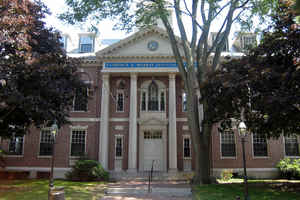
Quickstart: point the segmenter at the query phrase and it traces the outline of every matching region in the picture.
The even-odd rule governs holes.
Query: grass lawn
[[[0,180],[0,200],[48,200],[48,180]],[[55,186],[63,186],[65,189],[65,200],[97,200],[104,196],[104,189],[106,188],[106,184],[102,182],[75,182],[59,180],[54,181]]]
[[[282,181],[278,180],[279,181],[269,181],[253,180],[249,180],[249,195],[251,200],[300,200],[300,181],[291,182],[287,182],[286,180]],[[244,190],[244,186],[241,180],[234,180],[229,183],[214,184],[210,185],[197,186],[193,189],[195,190],[194,194],[197,200],[235,200],[237,196],[241,196],[241,200],[245,199],[244,198],[243,194]]]

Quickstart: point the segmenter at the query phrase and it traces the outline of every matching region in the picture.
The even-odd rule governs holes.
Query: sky
[[[66,0],[42,0],[52,13],[52,15],[48,16],[47,15],[46,21],[47,25],[55,28],[59,30],[64,33],[77,32],[86,32],[86,31],[79,27],[77,27],[73,25],[69,25],[61,21],[57,18],[57,14],[61,13],[65,10],[67,10],[67,7],[64,2]],[[124,31],[113,30],[113,24],[114,23],[109,20],[105,20],[99,23],[99,33],[101,38],[104,39],[122,39],[129,35]],[[229,36],[229,47],[232,44],[234,37],[233,33],[237,28],[233,25],[231,33]],[[210,28],[213,31],[218,31],[219,24],[216,24]],[[179,35],[179,30],[178,32],[177,26],[174,26],[174,30],[176,35]],[[184,23],[186,24],[190,24],[190,20],[185,20]],[[175,21],[175,17],[173,14],[173,24]],[[217,20],[221,23],[223,21],[221,20]],[[188,32],[189,37],[192,34]],[[190,29],[186,29],[187,31]]]
[[[48,26],[51,26],[63,32],[62,33],[75,31],[76,32],[85,32],[82,28],[74,26],[75,25],[69,25],[63,22],[57,18],[57,14],[61,13],[65,10],[67,10],[67,6],[65,5],[64,0],[42,0],[42,1],[50,10],[52,14],[53,15],[48,15],[45,20]],[[119,31],[113,30],[113,23],[109,20],[105,20],[99,24],[99,31],[101,38],[108,39],[120,39],[125,38],[127,34],[123,31]]]

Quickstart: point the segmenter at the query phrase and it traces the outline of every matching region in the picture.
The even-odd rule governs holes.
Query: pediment
[[[152,56],[169,57],[173,56],[171,45],[167,34],[165,30],[157,27],[153,27],[148,29],[139,31],[128,37],[112,45],[107,47],[104,49],[97,52],[96,56],[100,58],[105,57],[129,57],[136,56],[134,57],[145,56]],[[179,42],[179,38],[178,39]]]

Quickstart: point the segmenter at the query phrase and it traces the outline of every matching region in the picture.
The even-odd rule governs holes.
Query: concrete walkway
[[[192,195],[190,185],[185,181],[153,181],[150,188],[152,192],[148,193],[148,181],[143,181],[133,180],[131,181],[122,181],[114,183],[109,184],[107,189],[106,194],[101,200],[191,200]]]

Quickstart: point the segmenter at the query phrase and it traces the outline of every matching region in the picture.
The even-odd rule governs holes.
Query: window
[[[42,156],[50,156],[52,155],[53,145],[53,138],[51,134],[50,129],[46,129],[41,131],[40,146],[40,150],[39,155]]]
[[[146,111],[146,92],[142,92],[142,111]]]
[[[148,89],[148,110],[151,111],[158,111],[158,87],[154,81],[152,81],[149,86]]]
[[[117,90],[117,98],[116,103],[117,101],[117,106],[116,111],[119,112],[123,112],[124,110],[124,91],[122,90]]]
[[[84,53],[93,52],[94,44],[93,46],[94,41],[94,37],[92,36],[80,36],[80,52]]]
[[[71,156],[83,156],[85,153],[85,146],[86,130],[72,130],[71,143]]]
[[[268,156],[267,147],[267,141],[266,137],[255,133],[253,133],[253,153],[255,157],[264,157]]]
[[[24,136],[20,137],[14,137],[11,139],[10,140],[9,145],[9,149],[8,151],[10,155],[22,155],[23,153],[23,146]]]
[[[292,135],[290,136],[286,136],[284,137],[285,145],[285,155],[288,156],[300,156],[299,151],[299,144],[297,138],[297,136],[296,135]]]
[[[212,40],[211,45],[213,45],[215,40],[216,40],[217,36],[218,33],[214,32],[216,33],[211,33],[211,42]],[[226,39],[224,47],[223,46],[222,51],[226,51],[224,52],[228,51],[228,45],[229,47],[228,42],[228,40]],[[222,38],[222,34],[224,33],[220,33],[218,41],[218,44],[221,40]]]
[[[184,91],[182,94],[182,111],[185,112],[187,111],[187,99],[186,94]]]
[[[86,87],[84,87],[76,89],[75,94],[73,109],[75,111],[87,111],[87,92],[88,92]]]
[[[157,84],[153,81],[148,85],[147,90],[146,88],[141,91],[141,110],[144,111],[165,111],[166,108],[165,105],[166,100],[165,89],[160,89]]]
[[[123,136],[119,135],[115,137],[115,157],[118,158],[122,158],[123,154]]]
[[[160,111],[164,111],[165,109],[165,99],[164,92],[161,92],[160,97]]]
[[[145,131],[144,134],[144,139],[162,139],[162,132],[160,131]]]
[[[255,36],[243,36],[242,39],[243,37],[242,45],[243,43],[243,48],[246,49],[254,45],[255,45],[256,41],[256,40]]]
[[[221,140],[221,153],[222,157],[234,157],[236,156],[236,152],[235,137],[234,132],[230,131],[225,131],[221,133],[220,132]]]
[[[184,136],[183,141],[183,157],[186,158],[191,158],[191,146],[190,137],[188,136]]]
[[[60,39],[60,43],[61,47],[62,48],[66,50],[67,48],[67,36],[66,35],[62,35]]]

